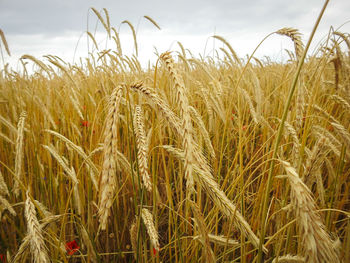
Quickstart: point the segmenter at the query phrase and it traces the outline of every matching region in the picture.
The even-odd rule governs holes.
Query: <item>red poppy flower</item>
[[[82,121],[81,125],[84,127],[88,127],[89,126],[89,122],[87,121]]]
[[[154,247],[153,250],[153,255],[156,256],[157,251]]]
[[[68,255],[72,255],[80,249],[80,248],[75,240],[72,241],[65,244],[67,245],[65,247],[68,254]]]
[[[0,262],[6,263],[7,262],[6,259],[6,255],[2,254],[0,254]]]
[[[242,128],[243,131],[247,130],[248,126],[244,125]]]

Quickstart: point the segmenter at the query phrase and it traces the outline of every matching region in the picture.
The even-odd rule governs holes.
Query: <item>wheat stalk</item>
[[[198,237],[203,246],[203,251],[205,262],[216,262],[216,259],[209,242],[208,230],[203,215],[199,209],[199,208],[193,201],[190,202],[194,217],[193,220],[196,224],[200,234]]]

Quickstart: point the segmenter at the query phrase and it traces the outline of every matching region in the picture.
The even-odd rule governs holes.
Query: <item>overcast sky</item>
[[[137,30],[140,60],[144,63],[149,60],[154,61],[154,46],[161,52],[168,50],[180,50],[175,41],[179,41],[196,55],[200,53],[206,55],[211,54],[213,47],[217,48],[222,47],[222,43],[210,37],[215,34],[226,38],[241,57],[251,53],[255,47],[266,35],[283,27],[293,27],[299,29],[306,41],[324,2],[320,0],[296,0],[292,1],[270,0],[218,0],[214,1],[204,0],[180,0],[176,1],[156,0],[141,1],[131,0],[124,1],[110,0],[0,0],[0,27],[6,36],[12,56],[5,55],[5,62],[9,62],[16,70],[18,58],[24,54],[29,54],[45,60],[42,56],[49,54],[59,56],[68,62],[72,62],[74,52],[77,47],[75,58],[87,55],[87,38],[85,33],[88,28],[93,34],[96,28],[96,36],[102,51],[106,46],[106,34],[101,24],[96,27],[97,18],[89,8],[93,7],[99,10],[107,7],[110,17],[111,25],[119,30],[123,49],[128,55],[133,53],[133,42],[130,29],[126,24],[120,25],[122,21],[127,20],[131,22]],[[314,43],[326,36],[331,26],[337,28],[345,23],[339,31],[344,32],[350,32],[350,23],[346,23],[350,18],[350,0],[331,0],[327,8],[318,30]],[[294,49],[289,39],[281,36],[273,35],[259,50],[258,56],[268,55],[277,60],[283,57],[285,48]],[[142,16],[151,16],[161,26],[160,31]],[[109,43],[107,47],[115,48]]]

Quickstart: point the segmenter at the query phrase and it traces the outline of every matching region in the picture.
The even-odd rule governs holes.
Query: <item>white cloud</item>
[[[68,62],[72,62],[77,42],[88,26],[90,31],[94,33],[97,19],[90,9],[87,23],[87,15],[89,7],[93,6],[100,10],[103,6],[108,8],[110,14],[111,24],[120,29],[123,51],[130,55],[133,51],[133,42],[130,30],[127,25],[120,26],[121,22],[126,19],[130,21],[138,31],[137,35],[141,61],[145,64],[150,59],[155,62],[154,45],[160,52],[170,49],[179,50],[175,42],[179,41],[194,54],[203,53],[206,45],[206,52],[210,53],[215,42],[215,47],[220,47],[221,43],[209,37],[216,33],[227,39],[238,54],[244,56],[251,53],[259,42],[268,34],[283,27],[296,27],[304,34],[303,40],[307,40],[323,3],[318,0],[285,2],[276,0],[240,1],[236,0],[200,1],[163,1],[159,0],[141,1],[132,0],[126,1],[104,0],[106,1],[80,0],[71,1],[65,0],[54,0],[50,1],[36,0],[29,1],[21,0],[14,1],[4,0],[0,2],[0,15],[2,19],[0,27],[5,33],[13,56],[4,58],[16,68],[18,58],[24,54],[30,54],[39,58],[47,54],[57,55]],[[314,40],[315,44],[327,34],[331,25],[336,27],[349,20],[350,16],[347,11],[350,7],[350,1],[344,0],[330,1]],[[284,48],[294,49],[289,39],[281,36],[272,36],[258,49],[257,56],[269,55],[276,59],[281,58]],[[80,40],[75,58],[87,55],[86,34]],[[160,24],[163,30],[159,31],[149,22],[141,17],[148,14]],[[97,36],[104,49],[105,34],[100,24],[97,28]],[[341,32],[350,32],[350,22],[341,28]]]

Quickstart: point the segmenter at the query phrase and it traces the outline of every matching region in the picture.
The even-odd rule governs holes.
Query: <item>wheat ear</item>
[[[98,189],[97,182],[95,175],[96,174],[99,172],[97,168],[90,158],[84,151],[81,147],[75,144],[67,138],[61,134],[51,130],[43,130],[57,137],[61,140],[66,143],[66,145],[70,147],[76,151],[84,160],[86,166],[88,170],[93,184],[96,190]]]
[[[124,23],[128,24],[128,25],[132,31],[134,42],[134,44],[136,56],[138,56],[138,47],[137,43],[136,34],[135,30],[133,26],[128,20],[124,20],[122,23],[122,24],[126,24]]]
[[[136,219],[131,225],[129,231],[130,235],[130,239],[131,245],[133,250],[134,258],[137,259],[137,237],[138,233],[137,232],[137,226]]]
[[[271,262],[274,263],[302,263],[306,262],[304,257],[303,257],[296,255],[297,256],[291,255],[284,255],[286,256],[281,256],[277,258],[276,258]]]
[[[146,226],[147,232],[149,236],[153,247],[158,251],[159,251],[160,247],[158,238],[158,234],[155,227],[152,214],[150,213],[148,209],[144,208],[142,208],[141,215],[143,221],[145,226]]]
[[[209,195],[212,200],[218,207],[227,218],[232,219],[234,224],[239,230],[245,234],[245,235],[257,249],[259,245],[259,240],[252,230],[249,224],[244,218],[237,208],[228,198],[225,193],[221,190],[219,186],[210,173],[199,164],[195,163],[193,169],[194,167],[194,172],[195,178]],[[180,150],[168,145],[162,145],[162,147],[179,159],[184,161],[184,153]],[[264,252],[267,253],[267,250],[264,246]]]
[[[182,140],[183,132],[181,128],[180,120],[170,108],[167,103],[156,94],[151,88],[144,86],[142,82],[138,82],[131,85],[131,88],[143,94],[154,103],[156,107],[161,114],[167,121],[172,129],[179,135]],[[208,164],[203,156],[196,148],[193,152],[194,156],[194,159],[198,164],[201,168],[209,173],[212,172]],[[194,146],[196,144],[192,141]]]
[[[162,29],[160,27],[155,20],[150,17],[146,15],[143,17],[152,23],[152,24],[160,30]]]
[[[73,185],[74,207],[75,206],[77,212],[81,217],[82,213],[82,208],[81,203],[78,186],[79,182],[77,178],[76,173],[73,167],[69,168],[68,163],[68,161],[63,157],[61,157],[54,147],[53,145],[47,146],[48,145],[43,145],[44,148],[48,150],[61,166],[72,181]]]
[[[143,184],[147,190],[147,191],[151,192],[152,190],[152,184],[148,170],[148,157],[147,159],[148,152],[144,127],[144,123],[142,111],[141,107],[137,105],[136,107],[135,105],[134,122],[134,131],[136,136],[137,150],[137,154],[139,170],[142,177],[142,180]]]
[[[27,116],[27,112],[23,111],[20,116],[18,124],[17,136],[16,143],[15,167],[15,175],[16,179],[14,185],[13,191],[16,196],[18,196],[20,188],[19,185],[19,181],[21,180],[22,174],[23,151],[24,128],[25,120]]]
[[[215,151],[212,145],[209,134],[206,128],[201,116],[194,107],[190,106],[190,109],[191,113],[195,119],[197,124],[204,139],[205,143],[207,147],[211,157],[214,159],[216,158]]]
[[[0,196],[3,195],[9,195],[9,191],[2,174],[0,170]]]
[[[305,262],[316,263],[327,262],[332,263],[340,262],[336,251],[334,248],[333,243],[329,235],[326,231],[326,228],[322,222],[321,217],[316,208],[315,202],[309,189],[302,181],[294,168],[288,162],[280,160],[280,161],[287,173],[287,175],[277,176],[280,178],[287,178],[291,186],[291,199],[292,207],[295,209],[297,220],[300,224],[302,231],[302,238]]]
[[[192,174],[193,166],[193,147],[192,126],[188,98],[185,91],[185,87],[182,79],[176,67],[173,59],[169,51],[161,55],[160,58],[165,63],[166,67],[169,72],[172,79],[173,79],[176,91],[177,102],[179,103],[180,108],[181,128],[182,146],[184,150],[185,155],[184,168],[185,172],[185,176],[189,193],[194,192],[194,182]]]
[[[107,23],[106,23],[101,15],[95,8],[91,7],[91,9],[95,14],[98,18],[107,32],[109,37],[110,37],[110,33],[109,18],[107,10],[105,8],[103,9],[106,15],[107,21]]]
[[[99,212],[98,210],[100,226],[102,230],[106,229],[109,214],[109,210],[113,203],[115,191],[116,181],[116,162],[115,158],[117,155],[117,131],[118,111],[120,102],[122,95],[122,87],[118,86],[113,92],[110,98],[108,109],[108,112],[104,134],[103,166],[102,171],[100,182],[99,207]]]
[[[304,51],[304,45],[301,38],[301,33],[297,30],[299,29],[289,28],[283,28],[275,32],[278,34],[287,36],[291,38],[294,44],[295,52],[298,59],[300,59]]]
[[[6,198],[1,195],[0,196],[0,218],[1,220],[2,213],[4,210],[8,210],[11,215],[16,216],[16,212],[15,211],[12,207],[11,205]]]
[[[44,240],[42,234],[42,229],[36,216],[35,206],[34,205],[29,194],[29,191],[27,191],[25,205],[25,215],[27,223],[27,228],[28,234],[30,237],[30,244],[31,252],[33,256],[33,261],[36,263],[41,263],[50,262],[47,252]]]
[[[145,86],[142,81],[141,82],[137,82],[131,85],[131,89],[135,90],[144,95],[149,99],[150,99],[155,106],[156,108],[166,120],[169,123],[170,127],[174,129],[178,134],[181,134],[180,120],[170,108],[168,104],[161,98],[159,96],[154,90],[150,88]]]
[[[250,226],[239,211],[237,207],[230,201],[226,195],[220,188],[216,181],[212,177],[211,175],[200,169],[198,169],[200,174],[196,174],[196,178],[205,191],[207,192],[213,201],[224,214],[228,218],[233,220],[234,225],[250,240],[253,245],[257,248],[259,247],[259,240],[252,230]],[[267,248],[263,247],[264,252],[267,253]]]
[[[2,30],[0,28],[0,37],[4,45],[6,51],[9,56],[11,56],[11,55],[8,44],[6,40],[5,36]]]

